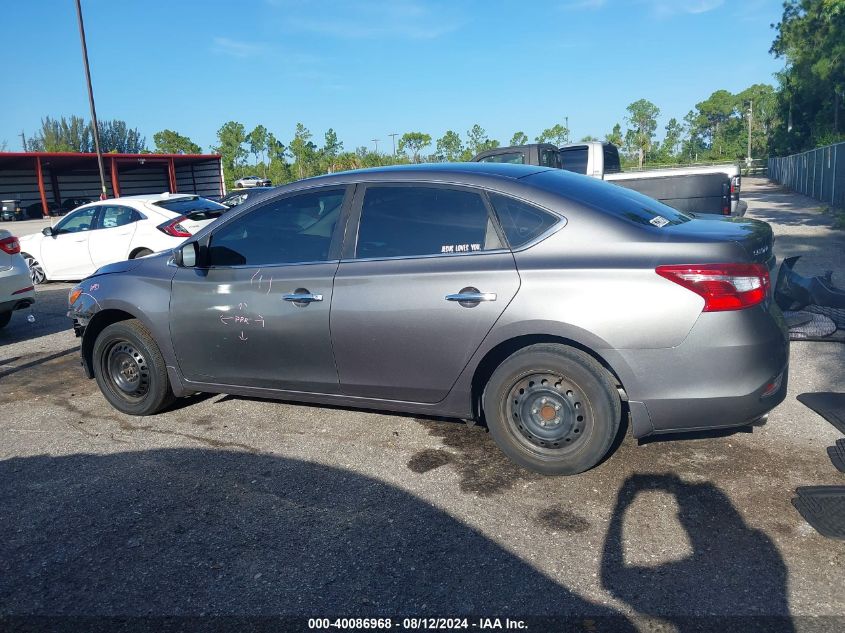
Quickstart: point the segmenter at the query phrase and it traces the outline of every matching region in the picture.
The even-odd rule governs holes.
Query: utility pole
[[[382,139],[370,139],[373,141],[375,145],[375,153],[378,154],[378,142]]]
[[[753,111],[753,100],[750,100],[749,104],[748,119],[748,130],[747,153],[747,162],[750,167],[752,159],[751,153],[752,151],[752,133]]]
[[[22,130],[20,134],[21,140],[22,138],[22,143],[23,151],[28,152],[26,139],[24,131]]]
[[[565,116],[566,139],[566,141],[567,145],[570,141],[570,134],[568,120],[568,116]]]
[[[101,199],[105,200],[107,197],[107,192],[104,171],[103,159],[100,144],[98,123],[97,119],[89,65],[86,41],[80,0],[76,0],[76,4],[82,52],[92,120],[93,135],[97,157],[101,184]]]
[[[398,136],[398,133],[392,133],[388,135],[391,136],[393,143],[393,155],[395,158],[396,154],[396,146],[395,137]]]

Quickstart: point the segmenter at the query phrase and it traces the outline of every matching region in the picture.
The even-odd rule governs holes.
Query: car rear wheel
[[[23,256],[29,268],[31,280],[34,285],[38,285],[47,281],[46,275],[40,263],[32,256],[26,253],[22,253]]]
[[[577,474],[593,467],[605,457],[619,429],[621,414],[621,402],[617,391],[606,370],[588,354],[567,346],[558,344],[537,344],[519,350],[503,362],[493,373],[484,392],[483,405],[489,430],[497,444],[506,455],[525,468],[548,475]]]
[[[152,254],[153,251],[149,249],[143,248],[141,249],[140,249],[132,255],[131,259],[134,259],[146,256]]]
[[[159,412],[170,404],[174,398],[168,379],[165,362],[159,348],[146,328],[136,318],[108,325],[97,337],[93,351],[93,367],[96,380],[104,396],[118,410],[129,415],[149,415]]]

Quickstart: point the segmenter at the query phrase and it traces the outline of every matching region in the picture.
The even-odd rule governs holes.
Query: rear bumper
[[[35,293],[28,268],[22,257],[14,256],[10,267],[0,271],[0,312],[6,312],[25,308],[35,303]]]
[[[646,350],[617,350],[615,353],[630,375],[620,375],[628,395],[634,435],[640,437],[653,434],[727,428],[746,425],[769,412],[785,399],[788,379],[789,341],[785,324],[778,308],[772,304],[741,311],[702,314],[685,341],[674,348]],[[780,385],[772,390],[772,383],[780,378]]]

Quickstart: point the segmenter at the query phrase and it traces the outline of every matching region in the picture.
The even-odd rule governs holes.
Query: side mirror
[[[196,242],[189,242],[174,250],[174,261],[177,266],[190,268],[197,266],[197,258],[198,246]]]
[[[42,229],[42,234],[46,236],[52,236],[53,234],[53,229],[50,227],[46,227]]]

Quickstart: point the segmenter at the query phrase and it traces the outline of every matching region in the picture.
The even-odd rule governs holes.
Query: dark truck
[[[600,179],[637,191],[681,211],[699,214],[714,214],[726,216],[743,216],[748,205],[739,200],[741,180],[738,165],[698,166],[654,169],[641,171],[622,172],[618,150],[615,145],[605,142],[584,142],[560,147],[550,144],[535,144],[498,148],[483,152],[474,157],[473,162],[512,163],[554,167]]]

